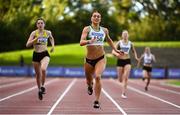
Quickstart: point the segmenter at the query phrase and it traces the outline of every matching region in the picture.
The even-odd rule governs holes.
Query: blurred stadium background
[[[152,0],[148,1],[138,0],[25,0],[1,0],[0,3],[0,66],[0,76],[33,76],[34,72],[31,66],[31,61],[32,49],[27,49],[25,45],[30,33],[35,29],[35,22],[38,17],[43,17],[46,21],[46,28],[52,31],[56,44],[55,52],[51,56],[51,61],[48,70],[48,76],[80,77],[84,76],[82,65],[83,65],[83,59],[85,52],[85,48],[78,45],[83,27],[90,24],[90,20],[91,12],[96,8],[102,15],[102,25],[110,29],[110,35],[114,41],[117,41],[120,37],[122,30],[127,29],[130,34],[130,40],[134,42],[139,56],[142,54],[144,47],[147,46],[151,47],[152,51],[155,55],[157,59],[157,63],[154,63],[153,78],[173,78],[180,79],[180,51],[180,0]],[[104,73],[103,77],[111,77],[116,78],[116,72],[115,65],[116,61],[115,58],[110,55],[111,49],[107,46],[105,46],[108,58],[107,69]],[[131,78],[141,78],[141,69],[135,67],[136,63],[132,58],[133,66]]]

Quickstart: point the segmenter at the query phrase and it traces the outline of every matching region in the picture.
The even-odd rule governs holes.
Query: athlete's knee
[[[95,78],[96,82],[100,82],[101,78],[101,75],[96,75]]]
[[[41,68],[42,73],[45,73],[46,72],[46,68],[41,67],[43,68]]]
[[[40,73],[36,73],[36,78],[39,79],[40,79],[40,75],[42,75]]]

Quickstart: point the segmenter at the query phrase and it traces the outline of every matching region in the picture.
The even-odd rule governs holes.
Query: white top
[[[153,55],[151,54],[148,55],[146,52],[144,55],[144,64],[152,64],[153,60]]]
[[[106,35],[102,27],[100,27],[99,31],[95,31],[90,25],[89,28],[90,26],[90,30],[88,34],[87,40],[89,40],[93,38],[96,38],[96,41],[90,44],[87,44],[87,46],[94,45],[104,45],[104,43],[105,35]]]
[[[122,42],[124,41],[120,40],[119,46],[121,51],[122,51],[126,54],[129,54],[130,48],[131,50],[131,45],[132,45],[131,41],[127,41],[129,42],[126,44]]]

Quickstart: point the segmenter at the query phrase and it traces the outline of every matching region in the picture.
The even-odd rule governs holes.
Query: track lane
[[[37,88],[31,91],[27,92],[22,95],[19,95],[12,98],[6,100],[2,102],[0,102],[0,114],[47,114],[53,104],[61,94],[64,90],[67,84],[68,85],[71,80],[72,79],[56,79],[55,81],[50,84],[49,83],[46,87],[47,91],[47,94],[45,94],[44,98],[41,102],[38,98],[38,96],[37,92],[38,92]]]
[[[23,77],[2,77],[1,75],[0,80],[0,87],[4,85],[13,83],[19,81],[25,80],[27,78]]]
[[[176,114],[180,114],[180,109],[177,108],[171,105],[143,94],[136,92],[133,88],[144,93],[156,96],[163,99],[173,103],[175,102],[179,103],[179,99],[178,101],[175,96],[174,100],[171,96],[177,95],[179,94],[172,93],[151,87],[149,91],[147,92],[144,91],[144,83],[140,80],[129,80],[129,88],[127,89],[127,93],[128,99],[121,99],[121,85],[111,79],[102,79],[102,83],[103,89],[100,100],[101,104],[101,109],[93,109],[94,94],[91,96],[88,95],[87,92],[85,79],[81,79],[79,78],[71,88],[67,92],[62,99],[57,105],[52,112],[53,114],[64,115],[68,114],[73,115],[73,114],[84,115],[97,115],[101,114],[106,115],[122,115],[122,113],[109,98],[105,95],[104,91],[108,93],[117,104],[128,114],[164,114],[169,115]],[[73,79],[69,78],[70,79],[64,78],[58,78],[56,81],[46,86],[47,90],[47,93],[42,101],[38,100],[37,95],[37,88],[23,94],[15,96],[4,101],[0,102],[0,114],[32,114],[30,115],[37,114],[48,114],[48,113],[52,107],[63,94]],[[29,86],[26,83],[16,87],[16,91],[22,91],[20,88]],[[57,79],[55,78],[48,78],[47,82],[52,79]],[[156,84],[156,81],[149,85],[150,85]],[[33,84],[36,84],[34,79]],[[11,87],[4,87],[5,89]]]
[[[10,95],[12,95],[16,93],[27,89],[36,85],[36,83],[34,79],[29,79],[28,77],[25,81],[25,79],[22,81],[21,82],[17,81],[10,84],[2,85],[2,87],[0,89],[0,99],[4,98]]]
[[[180,113],[180,110],[178,108],[174,107],[173,106],[157,100],[141,94],[133,90],[128,88],[127,93],[128,98],[126,99],[122,99],[121,96],[121,91],[122,87],[119,83],[119,82],[112,80],[107,81],[106,85],[104,85],[104,89],[106,89],[109,94],[111,94],[113,99],[124,109],[127,114],[176,114]],[[130,87],[135,87],[134,85]]]
[[[85,79],[78,79],[78,80],[69,91],[63,99],[58,105],[53,112],[53,114],[61,114],[65,115],[67,114],[71,115],[75,114],[82,115],[80,114],[84,115],[91,114],[91,115],[104,114],[114,115],[116,114],[120,115],[122,114],[117,108],[102,92],[101,95],[100,99],[101,109],[94,109],[93,106],[93,102],[95,98],[94,93],[91,96],[87,94],[87,90],[86,83]]]
[[[167,90],[166,91],[164,87],[163,89],[161,88],[155,88],[158,86],[154,87],[153,88],[154,83],[152,84],[150,84],[149,89],[146,93],[150,94],[151,95],[155,96],[167,101],[179,106],[178,108],[180,109],[180,98],[179,100],[180,95],[179,95],[177,91],[177,93],[173,93]],[[129,84],[138,89],[139,89],[139,90],[144,92],[144,88],[145,82],[136,80],[134,81],[130,80]],[[152,80],[151,82],[153,82]]]

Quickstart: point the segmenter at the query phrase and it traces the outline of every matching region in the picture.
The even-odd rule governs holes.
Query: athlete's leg
[[[85,62],[84,67],[85,73],[87,85],[90,86],[92,86],[93,81],[93,77],[94,69],[90,64],[86,63]]]
[[[41,86],[41,74],[40,67],[40,63],[36,62],[33,62],[33,65],[35,73],[36,80],[38,88],[39,90]]]
[[[41,64],[37,62],[33,62],[33,64],[35,72],[36,80],[39,92],[38,90],[38,96],[41,101],[43,98],[41,88]]]
[[[94,69],[90,64],[86,63],[85,62],[84,67],[85,73],[87,86],[87,90],[89,95],[92,95],[93,91],[93,75]]]
[[[122,84],[123,82],[122,95],[124,96],[126,92],[128,79],[130,74],[131,66],[132,65],[128,64],[124,66],[124,71],[122,77],[123,79]]]
[[[42,80],[41,78],[42,82],[41,81],[42,85],[43,87],[45,82],[46,76],[46,72],[50,59],[47,55],[46,57],[44,57],[41,61],[41,68],[42,76]]]
[[[148,78],[148,75],[147,70],[143,70],[143,78],[144,80]]]
[[[148,78],[147,76],[147,81],[145,89],[147,92],[148,88],[149,84],[150,84],[151,76],[151,72],[147,72]]]
[[[122,82],[122,79],[123,67],[118,66],[117,69],[117,74],[119,83],[120,82]]]
[[[96,101],[99,101],[101,90],[101,76],[104,70],[105,70],[106,64],[106,58],[101,59],[99,62],[98,61],[95,67],[95,95]]]

